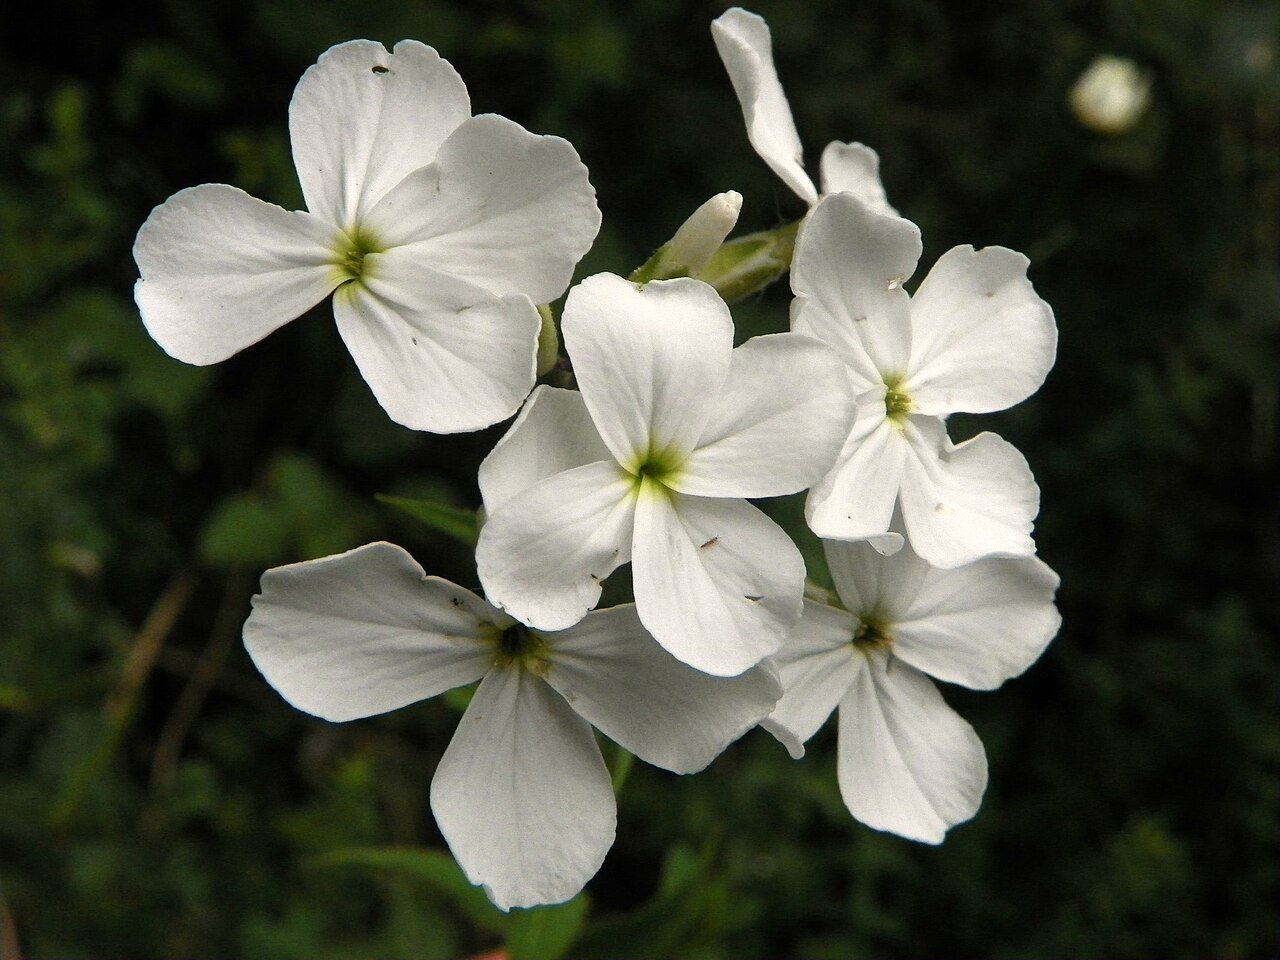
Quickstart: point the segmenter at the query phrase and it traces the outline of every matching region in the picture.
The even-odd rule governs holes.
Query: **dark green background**
[[[495,922],[424,867],[340,865],[324,855],[354,847],[442,843],[426,806],[429,778],[457,717],[456,703],[430,702],[376,720],[335,727],[292,711],[251,669],[238,635],[261,569],[383,538],[408,546],[430,572],[474,585],[469,550],[372,500],[381,491],[476,506],[475,468],[501,429],[457,438],[410,434],[381,415],[336,335],[327,304],[221,366],[197,370],[168,359],[145,335],[130,299],[132,236],[152,206],[186,185],[223,180],[290,207],[300,203],[287,147],[286,106],[298,76],[332,42],[415,37],[439,48],[468,82],[474,106],[571,139],[590,168],[606,224],[583,273],[633,268],[704,198],[731,187],[745,194],[742,230],[767,228],[804,211],[752,152],[707,27],[722,5],[667,2],[412,3],[293,0],[103,4],[57,0],[5,11],[0,44],[0,955],[40,957],[458,957],[497,943]],[[953,436],[993,428],[1024,450],[1043,489],[1039,552],[1062,576],[1063,633],[1029,674],[994,694],[946,693],[988,745],[992,781],[980,814],[935,850],[864,829],[847,816],[834,783],[834,730],[823,731],[799,764],[757,730],[696,778],[636,766],[621,800],[619,841],[589,890],[590,917],[573,955],[649,957],[1263,957],[1280,955],[1280,473],[1280,8],[1209,0],[1034,0],[966,6],[936,0],[756,4],[773,26],[777,59],[812,166],[829,139],[859,139],[879,149],[891,200],[924,230],[926,265],[955,243],[1002,244],[1028,253],[1037,290],[1055,307],[1062,341],[1047,387],[1013,412],[952,423]],[[1098,52],[1129,54],[1154,73],[1153,107],[1130,133],[1107,139],[1082,128],[1064,104],[1071,82]],[[785,283],[734,311],[747,329],[778,329],[785,321]]]

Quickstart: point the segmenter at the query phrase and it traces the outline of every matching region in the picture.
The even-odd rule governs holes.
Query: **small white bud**
[[[735,191],[728,191],[712,197],[701,205],[681,226],[670,240],[655,252],[649,260],[631,275],[632,281],[642,283],[650,280],[694,276],[712,259],[736,224],[742,203],[742,196]]]
[[[728,191],[712,197],[701,205],[683,224],[668,243],[663,258],[665,267],[678,269],[687,275],[694,274],[708,262],[736,224],[743,200],[742,196],[736,191]]]
[[[1067,98],[1070,106],[1079,121],[1090,129],[1103,134],[1114,135],[1124,133],[1133,127],[1147,108],[1150,102],[1151,80],[1149,74],[1130,59],[1104,54],[1096,58],[1074,83]]]

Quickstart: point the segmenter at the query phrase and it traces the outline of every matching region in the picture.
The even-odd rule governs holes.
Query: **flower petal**
[[[509,500],[544,479],[577,467],[596,462],[614,460],[611,453],[599,436],[579,392],[540,385],[534,390],[510,428],[480,465],[478,481],[486,511],[490,515]]]
[[[933,566],[952,568],[990,555],[1031,556],[1036,549],[1030,533],[1039,507],[1039,490],[1024,457],[1012,445],[992,433],[983,433],[955,447],[948,440],[943,422],[933,417],[911,416],[904,425],[911,450],[905,460],[899,500],[908,537],[918,555]]]
[[[857,618],[844,611],[806,600],[802,617],[787,637],[781,649],[771,658],[781,677],[783,693],[774,710],[761,725],[782,743],[795,760],[804,756],[804,744],[816,733],[851,687],[862,658],[851,643],[859,624]]]
[[[405,550],[381,541],[338,555],[267,570],[243,633],[247,652],[267,680],[287,701],[299,709],[331,721],[346,721],[387,712],[479,679],[492,662],[494,629],[511,621],[473,593],[442,579],[429,577]]]
[[[587,170],[570,143],[560,137],[532,135],[517,123],[493,114],[466,119],[441,145],[434,163],[405,177],[369,212],[366,222],[370,234],[386,247],[411,245],[417,255],[437,269],[465,279],[497,295],[523,293],[539,304],[558,298],[568,285],[577,261],[588,251],[600,227],[600,214]]]
[[[1060,628],[1061,618],[1052,600],[1060,579],[1038,558],[987,558],[951,570],[930,567],[906,548],[894,557],[880,559],[887,570],[886,581],[896,585],[914,583],[909,596],[896,596],[886,612],[897,656],[938,679],[977,689],[991,689],[1026,670],[1041,654]]]
[[[819,342],[792,333],[755,337],[733,351],[729,376],[695,451],[669,483],[683,493],[701,496],[736,497],[771,497],[797,492],[817,481],[832,464],[852,424],[854,414],[853,397],[843,363],[831,349]]]
[[[820,161],[821,176],[824,194],[843,192],[851,193],[873,211],[895,217],[899,214],[888,202],[885,190],[880,179],[878,154],[871,148],[858,142],[844,143],[833,141],[825,148]]]
[[[734,7],[712,22],[712,35],[742,108],[751,145],[770,167],[802,200],[811,205],[817,200],[816,190],[803,168],[802,149],[791,112],[773,63],[771,35],[766,22],[756,14]]]
[[[837,594],[845,608],[858,618],[873,618],[883,624],[896,622],[896,616],[914,597],[928,566],[911,554],[912,563],[896,562],[898,556],[910,552],[906,545],[889,558],[869,543],[823,540],[823,551]]]
[[[202,365],[220,362],[254,343],[323,300],[343,279],[333,264],[338,231],[309,213],[287,211],[225,184],[207,184],[180,191],[154,209],[138,233],[133,251],[141,276],[135,287],[135,298],[148,331],[167,353],[184,362]]]
[[[756,508],[742,500],[689,497],[644,480],[637,502],[633,548],[633,583],[638,613],[647,630],[677,659],[716,676],[735,676],[777,651],[787,633],[801,615],[804,572],[803,560],[786,533]]]
[[[901,284],[913,273],[922,248],[918,228],[907,220],[880,215],[851,194],[834,194],[823,199],[810,214],[800,232],[791,269],[791,285],[797,297],[791,312],[793,331],[815,337],[833,347],[856,375],[858,388],[866,388],[907,373],[911,344],[910,301]]]
[[[545,679],[579,714],[615,742],[650,763],[679,774],[700,771],[734,741],[767,715],[781,693],[775,670],[766,664],[734,677],[711,677],[682,663],[665,651],[642,626],[633,603],[589,613],[580,623],[563,632],[546,636],[551,648],[551,667]]]
[[[493,669],[481,683],[437,769],[431,788],[431,807],[441,831],[470,882],[483,885],[489,898],[502,910],[561,902],[575,896],[598,870],[615,837],[616,807],[610,778],[589,725],[541,679],[520,668]]]
[[[635,482],[610,461],[589,464],[552,476],[505,502],[484,524],[476,549],[477,570],[488,599],[522,622],[541,630],[562,630],[578,622],[599,599],[601,581],[629,558],[635,505]]]
[[[537,336],[542,321],[533,302],[522,296],[497,297],[466,282],[423,266],[401,249],[365,257],[365,276],[339,290],[333,302],[339,331],[376,398],[393,420],[413,429],[443,433],[476,430],[512,416],[534,386]]]
[[[902,543],[901,535],[888,533],[903,474],[907,444],[893,422],[887,418],[881,389],[870,391],[859,400],[856,420],[834,466],[810,491],[806,501],[806,519],[811,529],[821,537],[842,540],[862,540],[877,538],[882,552],[896,550]]]
[[[620,463],[633,471],[651,454],[681,457],[692,451],[712,414],[731,367],[733,324],[727,307],[710,285],[688,278],[649,282],[641,287],[613,274],[600,274],[586,279],[570,291],[562,314],[562,332],[584,400],[601,435]]]
[[[948,828],[971,818],[979,807],[987,782],[987,762],[981,742],[969,724],[947,706],[931,681],[913,667],[880,651],[869,655],[840,707],[837,773],[842,796],[854,817],[870,827],[927,843],[941,843]]]
[[[390,55],[379,42],[358,39],[332,47],[306,71],[296,87],[288,112],[293,156],[309,211],[346,231],[358,226],[363,215],[409,173],[433,160],[441,143],[470,115],[470,101],[464,84],[452,66],[430,47],[413,40],[402,40]]]
[[[1022,254],[997,246],[976,251],[970,245],[951,249],[939,259],[922,282],[911,302],[912,354],[908,378],[904,386],[918,412],[940,416],[960,411],[978,413],[1002,410],[1029,397],[1042,385],[1056,358],[1057,331],[1051,307],[1036,295],[1025,273],[1029,262]]]

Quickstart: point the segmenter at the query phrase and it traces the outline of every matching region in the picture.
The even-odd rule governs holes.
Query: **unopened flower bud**
[[[707,200],[682,224],[670,241],[665,244],[641,267],[633,273],[631,279],[638,282],[696,275],[713,257],[735,225],[742,205],[742,196],[735,191],[726,191]]]
[[[1149,74],[1130,59],[1108,55],[1097,57],[1077,80],[1070,90],[1068,98],[1071,108],[1080,122],[1090,129],[1103,134],[1114,135],[1124,133],[1134,126],[1148,107],[1150,99],[1151,81]]]

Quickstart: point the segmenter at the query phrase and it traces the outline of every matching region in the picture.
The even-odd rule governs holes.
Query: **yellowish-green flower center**
[[[545,676],[550,667],[549,648],[545,640],[539,635],[520,624],[514,624],[496,635],[494,663],[499,669],[512,666],[530,671],[540,676]]]
[[[887,417],[899,423],[911,412],[913,406],[910,396],[902,387],[901,377],[885,379],[886,392],[884,400]]]
[[[865,652],[889,647],[893,642],[893,638],[887,631],[887,626],[877,618],[873,617],[860,618],[859,625],[851,640],[853,646]]]
[[[382,248],[368,232],[359,227],[343,233],[335,250],[333,263],[339,276],[339,282],[343,284],[359,280],[365,276],[368,268],[365,257],[370,254],[382,252]]]
[[[634,476],[638,487],[646,480],[665,486],[669,485],[677,473],[682,459],[668,450],[660,451],[650,450],[646,455],[637,458],[633,465],[623,465],[628,472]]]

